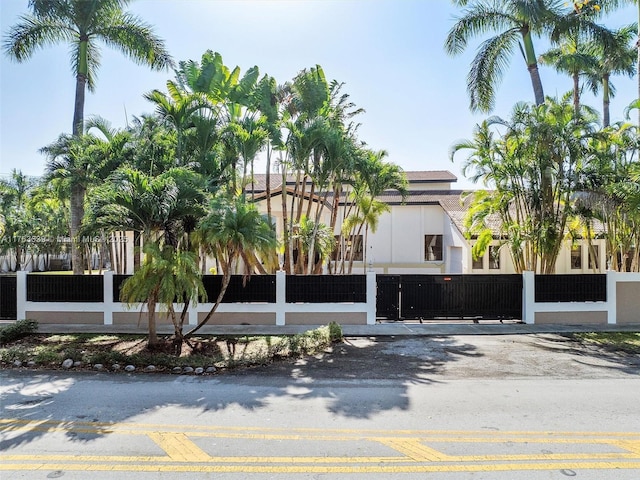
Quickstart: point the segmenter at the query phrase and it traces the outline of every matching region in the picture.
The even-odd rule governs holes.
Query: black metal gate
[[[523,283],[521,275],[377,275],[377,316],[391,320],[406,319],[458,319],[462,318],[509,319],[520,319],[522,315],[522,293]]]
[[[17,282],[16,276],[8,276],[2,275],[0,278],[0,319],[4,319],[17,320],[17,294],[16,290]]]

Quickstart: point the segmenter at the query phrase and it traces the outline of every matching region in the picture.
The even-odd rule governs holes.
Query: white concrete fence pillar
[[[522,319],[525,324],[535,324],[535,273],[532,271],[525,271],[522,273],[523,277],[523,299],[522,303],[523,309],[523,317]]]
[[[22,320],[26,319],[27,286],[27,272],[23,270],[16,272],[16,286],[17,314],[16,316],[17,320]]]
[[[617,279],[618,273],[614,271],[609,270],[606,272],[607,298],[607,324],[617,324]]]
[[[376,299],[377,295],[376,274],[375,272],[367,272],[366,277],[366,303],[367,301],[366,311],[367,325],[375,325],[376,321]]]
[[[280,270],[276,272],[276,325],[281,326],[286,325],[286,274],[284,270]]]
[[[113,313],[114,309],[113,294],[113,279],[114,275],[113,271],[103,271],[103,296],[104,314],[103,321],[104,325],[113,325]]]

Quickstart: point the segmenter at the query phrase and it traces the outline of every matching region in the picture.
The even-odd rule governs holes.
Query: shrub
[[[34,320],[20,320],[0,328],[0,346],[20,339],[30,335],[36,333],[38,329],[38,322]]]

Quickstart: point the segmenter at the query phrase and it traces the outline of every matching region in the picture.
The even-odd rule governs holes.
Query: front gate
[[[508,319],[520,319],[522,315],[522,295],[523,281],[521,275],[503,275],[377,275],[377,316],[391,320],[406,319],[459,319],[463,318]]]

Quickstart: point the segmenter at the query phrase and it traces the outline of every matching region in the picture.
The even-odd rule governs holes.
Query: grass
[[[33,368],[50,369],[60,369],[63,361],[69,359],[82,364],[81,368],[90,369],[96,364],[102,364],[105,369],[113,369],[114,363],[121,366],[134,365],[139,370],[153,364],[159,372],[169,372],[175,367],[215,367],[220,370],[255,366],[316,353],[325,350],[333,343],[342,339],[342,331],[340,325],[332,324],[299,335],[283,336],[202,336],[191,339],[184,347],[180,358],[170,354],[170,341],[166,343],[167,348],[151,351],[146,348],[147,336],[135,335],[76,334],[53,335],[32,334],[7,342],[0,347],[0,368],[9,368],[17,361],[24,363],[32,362]]]
[[[628,353],[640,354],[640,333],[636,332],[592,333],[580,333],[574,334],[574,337],[584,343],[591,343],[613,351],[620,351]]]

